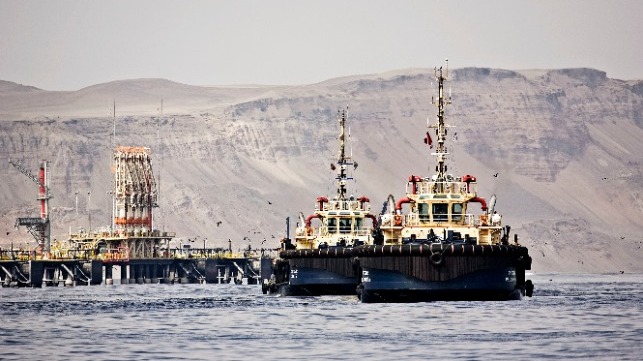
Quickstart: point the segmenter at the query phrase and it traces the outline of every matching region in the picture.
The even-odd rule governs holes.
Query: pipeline
[[[323,204],[328,202],[328,198],[327,197],[319,196],[318,198],[317,196],[317,201],[319,204],[319,209],[320,211],[323,210]]]
[[[397,211],[401,211],[402,207],[402,204],[406,203],[410,203],[413,201],[408,197],[403,197],[405,198],[400,198],[396,203],[396,209]]]
[[[481,204],[481,209],[486,212],[488,208],[487,207],[486,201],[484,198],[477,196],[468,201],[471,202],[476,202]]]
[[[419,176],[410,175],[408,180],[410,184],[411,182],[412,184],[412,194],[417,194],[417,183],[421,182],[422,178]]]
[[[367,214],[365,217],[372,219],[373,229],[377,229],[378,228],[378,224],[377,217],[375,215],[371,214]]]
[[[321,217],[317,214],[312,214],[308,216],[305,221],[305,226],[310,228],[312,219],[317,218],[319,219]]]
[[[462,181],[466,183],[466,188],[468,194],[470,190],[470,183],[475,183],[477,180],[475,176],[469,175],[468,174],[463,176],[462,177]]]
[[[363,209],[364,207],[364,203],[369,202],[370,202],[370,199],[365,196],[362,196],[358,198],[358,201],[360,201],[360,208]]]

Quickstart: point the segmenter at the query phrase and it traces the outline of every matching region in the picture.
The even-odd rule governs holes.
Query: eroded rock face
[[[373,205],[381,204],[389,194],[401,197],[408,174],[431,175],[435,161],[422,141],[428,117],[432,124],[437,109],[431,105],[433,73],[429,70],[412,70],[343,78],[306,86],[217,88],[197,87],[156,79],[112,82],[71,92],[50,92],[6,82],[0,84],[0,157],[18,159],[34,171],[40,158],[50,160],[54,234],[63,238],[68,229],[87,224],[86,196],[80,197],[78,216],[75,205],[75,191],[82,195],[92,192],[90,210],[94,224],[109,225],[111,205],[108,193],[111,183],[110,162],[116,124],[116,144],[152,147],[153,166],[160,179],[160,205],[156,225],[185,237],[201,235],[220,242],[248,237],[256,241],[277,239],[285,233],[283,218],[313,211],[315,196],[334,193],[334,174],[327,166],[336,155],[337,111],[349,105],[350,146],[359,165],[349,191],[371,197]],[[498,195],[498,209],[506,212],[504,219],[519,227],[525,223],[525,238],[538,242],[538,219],[571,219],[591,230],[585,237],[605,238],[610,228],[616,228],[627,237],[635,237],[643,225],[642,141],[643,87],[641,82],[609,79],[604,72],[590,69],[571,69],[521,72],[480,68],[453,69],[446,87],[452,89],[452,104],[447,107],[447,123],[456,127],[449,130],[450,172],[478,175],[482,196]],[[36,186],[5,162],[0,164],[2,202],[0,206],[0,240],[24,239],[25,233],[13,230],[15,211],[36,214]],[[117,116],[111,116],[115,100]]]

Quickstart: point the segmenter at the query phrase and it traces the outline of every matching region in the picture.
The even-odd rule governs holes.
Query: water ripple
[[[258,286],[208,285],[135,285],[32,289],[0,289],[0,360],[196,360],[258,358],[268,360],[331,360],[362,359],[376,360],[437,358],[474,360],[555,359],[637,360],[642,351],[643,327],[643,278],[638,275],[551,275],[532,275],[536,290],[534,298],[513,302],[441,302],[410,304],[360,304],[355,297],[315,297],[293,298],[262,295]]]

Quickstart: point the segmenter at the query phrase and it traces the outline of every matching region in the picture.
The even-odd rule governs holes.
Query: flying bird
[[[272,202],[270,201],[267,202],[269,203],[267,204],[272,205]]]
[[[492,176],[494,177],[498,177],[498,174],[500,173],[496,173]]]

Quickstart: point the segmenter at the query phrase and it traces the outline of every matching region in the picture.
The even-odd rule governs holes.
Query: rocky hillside
[[[359,162],[351,192],[369,196],[377,212],[389,193],[401,198],[408,175],[432,175],[434,161],[422,141],[428,117],[433,124],[436,110],[431,104],[435,86],[432,69],[410,69],[381,74],[353,76],[304,86],[195,87],[158,79],[116,81],[71,92],[51,92],[0,80],[0,157],[16,159],[35,172],[41,159],[50,160],[54,238],[63,239],[71,228],[88,227],[91,213],[92,228],[110,224],[110,161],[115,124],[117,145],[149,146],[153,151],[154,166],[160,188],[160,208],[155,215],[156,226],[186,239],[207,238],[209,245],[224,246],[229,238],[240,248],[249,242],[258,247],[265,238],[271,247],[285,234],[285,218],[290,215],[293,226],[300,212],[307,214],[313,211],[315,197],[334,192],[333,172],[328,168],[337,148],[337,111],[348,106],[353,157]],[[449,171],[457,175],[473,174],[478,177],[481,196],[498,195],[497,209],[531,249],[535,271],[603,272],[642,271],[643,235],[643,81],[626,81],[608,78],[604,72],[590,69],[571,69],[540,71],[514,71],[478,68],[452,69],[449,75],[452,103],[447,109],[447,122],[454,127],[449,132]],[[37,215],[37,186],[6,162],[0,162],[0,244],[23,244],[31,239],[24,229],[13,229],[16,216]],[[116,103],[116,118],[111,114]]]

